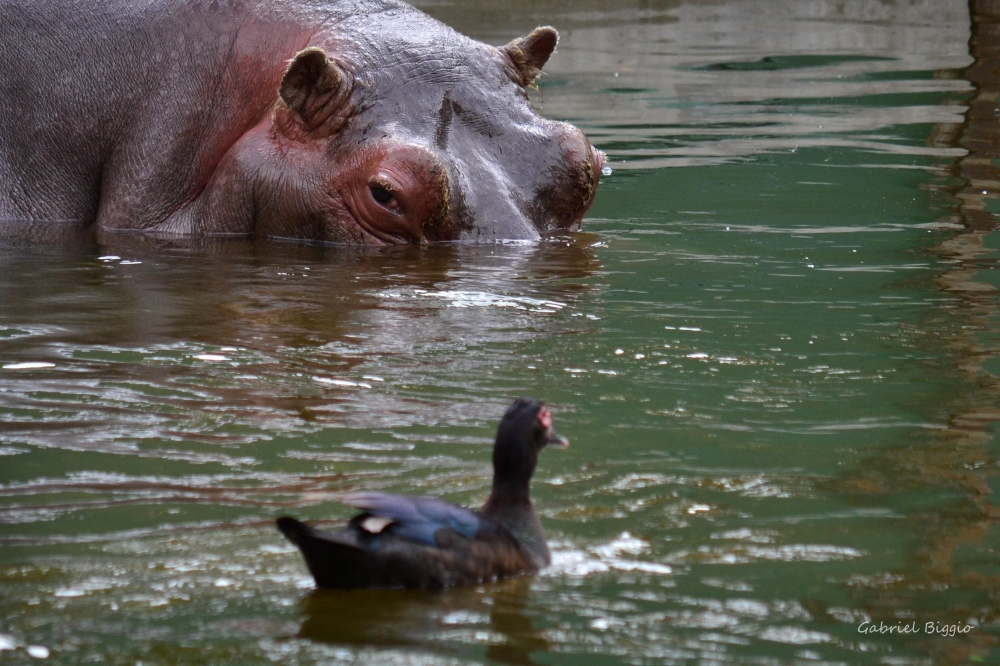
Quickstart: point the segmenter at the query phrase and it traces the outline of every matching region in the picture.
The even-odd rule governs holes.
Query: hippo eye
[[[371,184],[369,187],[371,194],[374,200],[381,205],[387,208],[394,210],[399,209],[399,204],[392,192],[383,186],[378,184]]]

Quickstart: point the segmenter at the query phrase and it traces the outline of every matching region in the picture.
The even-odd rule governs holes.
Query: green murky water
[[[963,173],[962,116],[975,91],[960,69],[969,65],[969,9],[958,2],[872,2],[641,2],[608,10],[604,3],[428,4],[423,8],[471,35],[499,44],[541,22],[557,25],[563,38],[535,101],[547,115],[579,123],[609,155],[612,169],[581,234],[539,244],[370,251],[279,247],[163,248],[126,244],[78,251],[0,248],[0,663],[214,664],[296,663],[505,664],[910,664],[999,662],[1000,536],[996,521],[998,385],[996,236],[968,229],[965,210],[973,199],[1000,211]],[[573,448],[544,454],[533,490],[554,550],[554,565],[540,576],[437,594],[391,591],[316,594],[301,559],[271,525],[281,512],[318,520],[348,516],[330,495],[360,489],[425,494],[474,505],[487,495],[492,431],[510,398],[527,394],[547,399]],[[913,633],[862,633],[878,627],[916,628]]]

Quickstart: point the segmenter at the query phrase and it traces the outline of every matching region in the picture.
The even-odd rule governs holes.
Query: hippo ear
[[[558,33],[553,27],[543,26],[537,28],[528,35],[514,40],[500,49],[513,63],[520,78],[520,83],[525,86],[530,86],[541,72],[542,68],[553,52],[558,42]]]
[[[348,102],[351,85],[347,74],[335,63],[328,58],[325,51],[317,47],[310,47],[297,54],[292,60],[280,84],[279,96],[287,107],[293,119],[307,132],[312,132],[323,125],[334,116],[344,119],[346,114],[337,113],[342,111]]]

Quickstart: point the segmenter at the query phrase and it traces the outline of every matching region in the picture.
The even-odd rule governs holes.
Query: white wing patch
[[[391,518],[383,516],[369,516],[360,523],[360,527],[365,531],[372,534],[379,534],[389,525],[395,522],[395,520]]]

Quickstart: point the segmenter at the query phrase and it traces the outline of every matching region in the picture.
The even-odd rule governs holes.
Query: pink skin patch
[[[552,417],[549,411],[546,407],[542,407],[539,411],[537,417],[539,422],[546,430],[551,429],[552,425]]]

